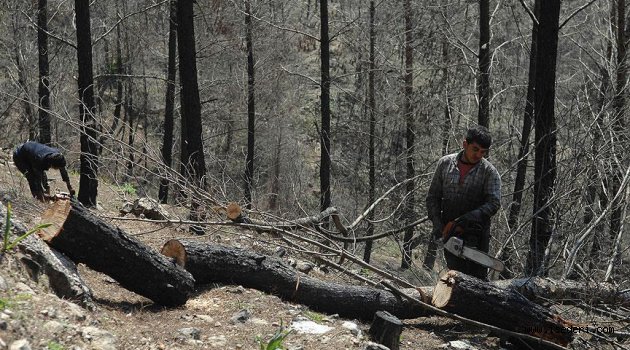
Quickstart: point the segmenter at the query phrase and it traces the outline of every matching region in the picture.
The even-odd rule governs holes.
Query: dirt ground
[[[282,343],[284,349],[364,349],[369,340],[366,335],[369,324],[314,312],[303,306],[283,302],[278,297],[255,290],[232,285],[212,285],[200,287],[183,307],[165,308],[153,305],[151,301],[122,288],[110,277],[91,270],[85,266],[79,266],[79,272],[92,290],[98,307],[92,311],[84,309],[70,302],[60,299],[50,292],[45,277],[36,281],[29,277],[16,252],[9,252],[0,263],[0,349],[74,349],[151,349],[262,349],[261,344],[267,344],[276,332],[301,324],[330,327],[323,334],[302,333],[295,329],[291,330]],[[118,220],[120,210],[126,199],[134,199],[117,187],[101,183],[99,187],[100,207],[94,212],[158,251],[166,241],[173,238],[191,238],[273,253],[273,246],[264,244],[265,238],[253,239],[248,233],[237,229],[216,227],[201,236],[192,236],[185,226],[164,226],[142,221]],[[500,349],[499,339],[481,330],[441,317],[429,317],[403,321],[405,325],[401,338],[400,349]],[[37,223],[45,206],[30,198],[26,182],[9,162],[0,160],[0,200],[5,204],[12,202],[14,216],[31,228]],[[341,275],[320,273],[319,277],[328,280],[355,283]],[[572,348],[591,348],[590,336],[573,343]],[[167,206],[169,212],[177,214],[181,209]],[[75,187],[78,188],[78,178],[72,177]],[[53,188],[62,186],[53,182]]]

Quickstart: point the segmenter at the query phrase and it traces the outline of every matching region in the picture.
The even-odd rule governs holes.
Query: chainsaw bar
[[[503,262],[495,258],[490,256],[485,253],[473,248],[465,246],[463,240],[457,237],[452,237],[444,244],[444,248],[448,251],[457,256],[470,260],[483,266],[501,272],[504,268]]]

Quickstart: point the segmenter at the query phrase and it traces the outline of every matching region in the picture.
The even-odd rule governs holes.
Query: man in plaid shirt
[[[489,249],[491,217],[497,212],[500,206],[501,188],[501,181],[499,173],[493,165],[485,158],[488,154],[492,141],[491,134],[487,128],[478,125],[468,129],[463,145],[463,149],[459,152],[442,157],[438,162],[426,199],[426,205],[429,219],[433,222],[433,235],[435,239],[442,239],[445,226],[450,223],[456,223],[465,229],[464,233],[459,237],[464,240],[464,244],[487,253]],[[487,279],[487,268],[468,260],[456,256],[445,250],[444,252],[448,268],[456,270],[483,279]]]

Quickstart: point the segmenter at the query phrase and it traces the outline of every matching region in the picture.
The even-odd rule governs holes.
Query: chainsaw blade
[[[472,261],[477,263],[485,267],[501,272],[504,268],[503,262],[495,258],[490,256],[483,252],[473,248],[465,246],[463,240],[457,237],[451,237],[444,245],[445,249],[455,255]]]

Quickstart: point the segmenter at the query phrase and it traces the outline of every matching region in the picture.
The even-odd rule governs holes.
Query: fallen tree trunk
[[[229,284],[236,284],[274,294],[287,301],[303,304],[317,311],[332,314],[338,314],[344,317],[371,320],[376,312],[380,310],[387,311],[399,318],[408,319],[427,315],[428,313],[414,303],[398,298],[390,291],[371,287],[325,282],[298,272],[280,259],[241,249],[211,244],[190,240],[170,240],[164,246],[163,253],[177,261],[184,261],[184,266],[193,276],[198,284],[220,283]]]
[[[476,278],[467,275],[457,271],[451,270],[441,277],[433,291],[432,304],[437,307],[470,319],[476,320],[508,330],[532,335],[565,346],[573,340],[573,334],[570,328],[578,325],[562,319],[559,315],[544,307],[530,301],[514,290],[500,288]]]
[[[42,222],[53,224],[40,232],[40,236],[52,247],[65,254],[76,263],[83,263],[94,270],[107,274],[118,282],[123,287],[148,298],[161,305],[168,306],[177,306],[185,303],[194,288],[194,280],[189,273],[146,245],[126,234],[122,230],[103,221],[91,213],[79,203],[74,201],[57,201],[50,206],[42,216]]]
[[[87,309],[93,309],[95,306],[90,288],[88,287],[79,274],[76,265],[64,255],[48,246],[36,235],[30,235],[18,243],[17,248],[21,254],[19,259],[29,272],[31,278],[37,280],[41,274],[46,275],[50,289],[59,297],[77,302]],[[12,231],[14,238],[24,235],[28,230],[22,223],[14,218],[11,218]],[[6,208],[0,202],[0,222],[6,222]]]
[[[495,286],[506,289],[514,289],[532,301],[541,300],[550,300],[559,301],[567,303],[582,302],[586,302],[589,304],[597,303],[630,305],[630,293],[621,291],[612,284],[603,282],[575,281],[571,280],[556,280],[548,278],[536,277],[524,278],[496,281],[491,283]]]

